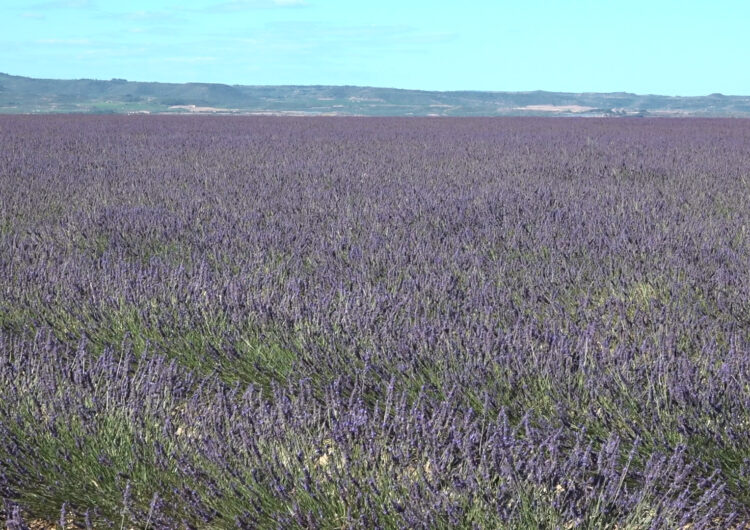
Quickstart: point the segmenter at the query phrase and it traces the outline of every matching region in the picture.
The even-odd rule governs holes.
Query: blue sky
[[[746,0],[599,0],[451,1],[429,0],[135,0],[120,2],[97,0],[3,0],[0,9],[0,72],[46,78],[82,78],[177,82],[197,81],[236,84],[296,84],[363,85],[432,90],[486,90],[621,91],[675,95],[701,95],[715,92],[750,95],[750,30],[750,3]]]

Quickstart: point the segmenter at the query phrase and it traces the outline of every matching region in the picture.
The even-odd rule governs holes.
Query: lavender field
[[[13,530],[45,524],[65,528],[273,528],[689,529],[750,527],[750,121],[735,119],[475,119],[87,116],[0,116],[0,497],[0,518]]]

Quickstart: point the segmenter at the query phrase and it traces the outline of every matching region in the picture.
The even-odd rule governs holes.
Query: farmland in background
[[[737,119],[339,118],[60,115],[0,117],[0,498],[0,514],[14,530],[34,520],[93,528],[740,528],[750,520],[750,121]]]
[[[623,92],[603,93],[578,93],[539,91],[515,92],[491,91],[429,91],[360,86],[290,85],[265,86],[261,85],[231,85],[212,83],[164,83],[127,81],[123,79],[100,80],[86,79],[67,80],[31,78],[0,73],[0,114],[63,113],[123,114],[132,113],[179,114],[239,114],[402,116],[578,116],[619,117],[630,116],[679,117],[750,117],[750,96],[714,94],[687,97],[637,94]]]

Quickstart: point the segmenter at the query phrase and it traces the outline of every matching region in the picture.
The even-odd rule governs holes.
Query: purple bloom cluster
[[[750,521],[750,126],[748,120],[466,119],[84,116],[4,117],[0,119],[0,492],[7,528],[23,528],[34,518],[83,527],[216,528],[741,528]]]

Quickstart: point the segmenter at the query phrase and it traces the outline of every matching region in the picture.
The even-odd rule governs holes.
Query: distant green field
[[[445,92],[350,86],[252,86],[193,83],[184,84],[131,82],[122,79],[102,80],[60,80],[36,79],[0,74],[0,114],[37,113],[123,113],[133,112],[169,113],[190,111],[171,108],[177,106],[208,107],[234,113],[289,113],[319,115],[426,116],[678,116],[750,117],[750,97],[715,94],[701,97],[676,97],[619,93],[506,92],[461,91]]]

